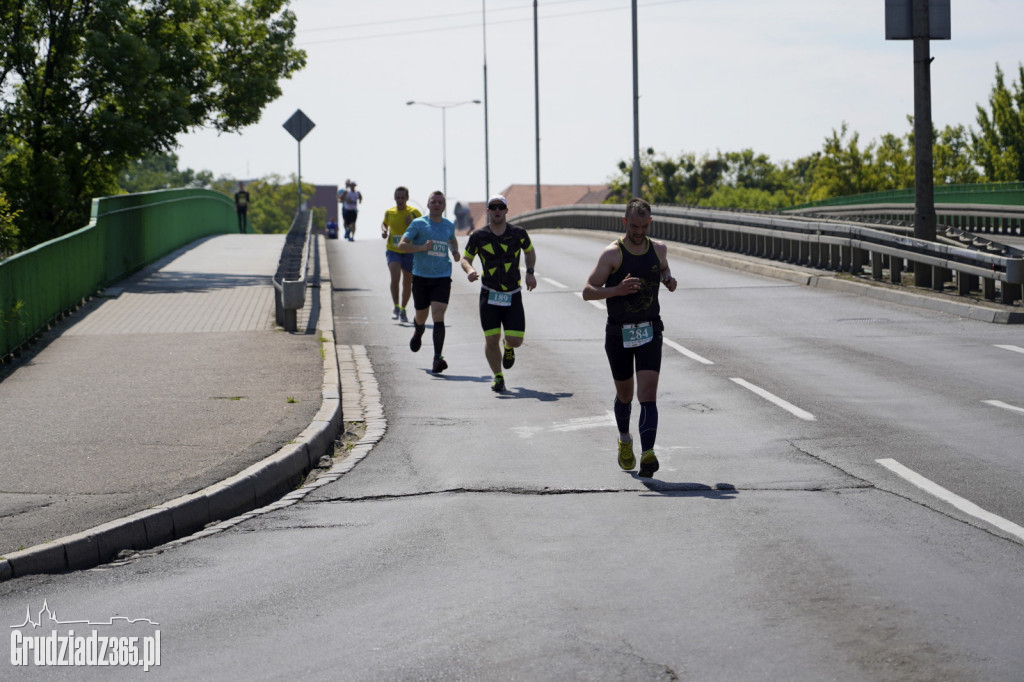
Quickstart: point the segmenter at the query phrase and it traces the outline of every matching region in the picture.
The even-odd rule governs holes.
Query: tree
[[[12,210],[9,202],[4,194],[0,191],[0,260],[4,259],[16,251],[18,234],[18,230],[14,223],[17,216],[17,211]]]
[[[901,138],[891,133],[885,133],[876,149],[872,166],[874,171],[870,174],[874,183],[873,191],[902,189],[914,186],[914,146],[912,134]]]
[[[936,184],[971,184],[986,181],[976,164],[971,145],[971,136],[969,130],[962,125],[952,126],[947,125],[942,131],[936,133],[934,137],[935,143],[933,149],[934,179]]]
[[[843,122],[838,132],[834,128],[830,137],[826,138],[821,153],[812,172],[809,194],[810,201],[873,191],[877,185],[872,181],[873,142],[862,150],[859,143],[859,133],[853,133],[847,138],[848,124]]]
[[[1013,91],[1006,87],[1003,73],[997,63],[995,83],[989,98],[990,111],[985,109],[981,105],[977,106],[977,120],[980,130],[976,133],[972,130],[970,134],[973,152],[977,163],[983,170],[989,181],[995,182],[1024,180],[1024,65],[1019,65],[1019,80],[1013,84]]]
[[[305,53],[294,48],[295,19],[284,0],[198,2],[191,0],[71,0],[55,3],[44,0],[0,0],[0,182],[16,210],[24,247],[81,227],[87,222],[91,197],[115,193],[117,174],[132,161],[173,149],[177,135],[204,126],[231,133],[257,121],[264,106],[281,94],[279,82],[305,65]]]
[[[122,192],[133,193],[173,188],[188,187],[204,188],[210,186],[214,178],[210,171],[195,172],[191,169],[178,170],[178,156],[173,153],[156,152],[129,163],[118,175],[118,187]]]

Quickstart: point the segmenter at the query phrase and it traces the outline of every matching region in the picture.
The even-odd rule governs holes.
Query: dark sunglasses
[[[507,208],[508,207],[502,204],[491,204],[487,206],[488,210],[506,210]]]

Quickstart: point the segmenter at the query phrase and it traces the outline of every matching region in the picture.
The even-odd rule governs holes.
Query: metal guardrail
[[[948,282],[955,281],[957,293],[966,297],[977,291],[986,299],[1008,304],[1021,300],[1024,281],[1024,258],[1019,250],[1004,248],[1005,253],[996,254],[944,241],[931,242],[894,232],[885,226],[836,220],[812,219],[776,214],[746,213],[722,210],[656,206],[650,234],[654,238],[707,247],[821,269],[871,276],[875,280],[902,284],[904,272],[913,272],[915,262],[933,267],[932,288],[942,290]],[[568,228],[622,231],[625,206],[592,204],[542,209],[514,216],[514,222],[527,228]]]
[[[936,203],[935,207],[936,217],[941,226],[962,230],[966,232],[1002,236],[1024,237],[1024,206],[1012,205]],[[788,210],[786,214],[826,217],[847,217],[867,221],[878,221],[889,220],[912,224],[914,219],[915,207],[913,203],[878,203],[804,208]]]
[[[276,273],[273,278],[273,284],[275,288],[275,314],[277,323],[287,331],[294,332],[297,328],[297,311],[304,307],[311,246],[312,213],[307,210],[300,210],[294,219],[286,238]]]

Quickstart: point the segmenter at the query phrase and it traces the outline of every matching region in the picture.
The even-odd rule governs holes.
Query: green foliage
[[[824,140],[821,150],[795,161],[775,164],[767,156],[748,149],[700,157],[685,151],[675,160],[648,147],[641,155],[641,196],[654,203],[763,210],[777,210],[803,203],[840,196],[913,187],[915,174],[913,118],[908,116],[909,130],[902,137],[888,132],[877,142],[861,143],[859,134],[851,131],[845,121]],[[979,132],[961,125],[947,125],[942,131],[933,130],[933,168],[935,185],[1024,180],[1024,65],[1019,66],[1019,80],[1007,88],[1003,74],[997,64],[995,82],[989,100],[990,111],[978,106]],[[619,161],[619,175],[608,179],[611,192],[608,203],[625,203],[631,196],[631,161]]]
[[[15,224],[15,220],[19,212],[12,210],[10,203],[2,191],[0,191],[0,259],[5,258],[17,251],[19,230]]]
[[[25,306],[24,301],[17,299],[9,310],[0,309],[0,326],[6,327],[10,325],[19,324],[23,324],[21,321],[21,316]]]
[[[17,221],[25,248],[86,225],[92,198],[118,192],[118,174],[135,160],[173,149],[177,135],[204,126],[231,133],[258,121],[262,109],[281,94],[279,82],[305,65],[305,53],[294,48],[295,18],[284,0],[197,2],[193,0],[68,0],[58,3],[41,0],[5,1],[0,8],[0,187],[20,214]]]
[[[914,183],[914,141],[912,119],[908,118],[911,130],[902,137],[886,133],[879,142],[862,145],[858,134],[850,132],[845,122],[824,140],[821,150],[794,162],[774,163],[766,156],[749,149],[698,158],[691,153],[683,153],[676,159],[656,155],[653,149],[646,149],[641,158],[641,178],[644,198],[654,203],[760,210],[782,210],[800,204],[839,196],[912,187]],[[985,179],[976,167],[971,153],[970,132],[962,126],[949,126],[934,133],[933,157],[935,183],[957,184],[981,182]],[[623,203],[629,199],[631,184],[631,163],[623,161],[619,163],[620,176],[611,179],[609,203]]]
[[[961,124],[957,126],[949,126],[935,134],[933,151],[934,179],[935,184],[972,184],[986,181],[986,177],[979,171],[980,162],[972,152],[971,132]]]
[[[175,153],[153,152],[140,159],[132,161],[118,174],[118,186],[121,191],[127,193],[134,193],[164,189],[190,187],[199,188],[209,187],[214,179],[210,171],[195,172],[191,169],[178,170],[178,157]]]
[[[1024,180],[1024,64],[1018,67],[1019,80],[1013,84],[1012,91],[1006,87],[1003,73],[997,63],[995,84],[989,98],[990,111],[978,106],[977,122],[980,128],[979,132],[971,132],[972,149],[977,163],[984,171],[989,180],[995,182]]]

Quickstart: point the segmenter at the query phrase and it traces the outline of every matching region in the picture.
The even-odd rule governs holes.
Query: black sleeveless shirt
[[[645,251],[639,255],[632,254],[625,246],[621,238],[617,242],[622,260],[620,266],[612,272],[606,283],[606,287],[614,287],[623,281],[628,274],[642,280],[642,285],[639,291],[625,296],[616,296],[606,299],[609,323],[618,325],[648,321],[660,320],[660,308],[658,297],[661,281],[661,264],[652,242],[647,238]]]

